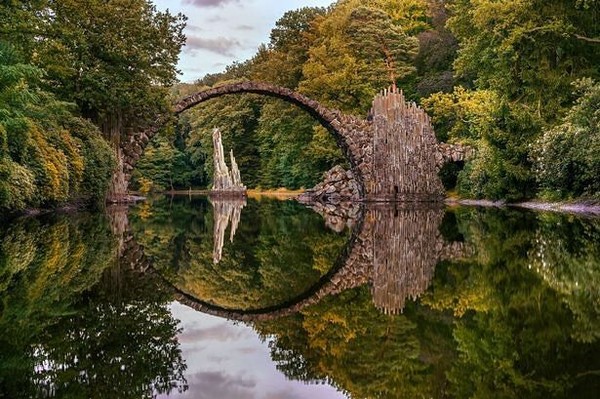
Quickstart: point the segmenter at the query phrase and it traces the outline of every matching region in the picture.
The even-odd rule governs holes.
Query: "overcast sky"
[[[192,82],[208,73],[221,72],[225,66],[235,61],[243,61],[252,57],[260,44],[268,42],[270,30],[274,27],[275,23],[286,11],[308,6],[329,6],[333,0],[153,0],[160,10],[168,9],[173,13],[183,12],[188,18],[186,31],[187,43],[182,52],[178,66],[182,73],[180,80],[186,82]]]

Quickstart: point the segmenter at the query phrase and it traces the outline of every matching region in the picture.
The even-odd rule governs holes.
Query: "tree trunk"
[[[107,202],[122,202],[126,199],[128,191],[128,178],[124,171],[124,156],[121,149],[121,137],[123,126],[123,120],[121,111],[117,111],[106,116],[100,125],[104,136],[114,149],[117,162],[106,196]]]

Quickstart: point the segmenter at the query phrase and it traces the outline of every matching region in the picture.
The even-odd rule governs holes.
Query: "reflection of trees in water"
[[[392,398],[441,397],[438,393],[444,389],[444,371],[455,356],[451,344],[451,329],[442,315],[430,313],[409,303],[402,315],[387,315],[374,308],[369,286],[363,285],[326,298],[314,305],[287,317],[269,321],[253,323],[254,327],[265,339],[270,340],[271,355],[278,368],[290,378],[310,382],[326,381],[353,398]]]
[[[110,284],[102,283],[85,299],[75,315],[62,318],[59,322],[46,330],[44,342],[35,346],[33,357],[36,371],[34,382],[40,390],[55,396],[70,397],[117,397],[130,398],[151,397],[158,393],[167,393],[174,389],[185,390],[185,366],[177,340],[178,324],[165,305],[169,297],[168,293],[157,291],[155,283],[132,272],[122,272],[119,279],[120,287],[115,287]],[[113,292],[120,292],[119,298],[114,296]]]
[[[294,314],[273,320],[254,321],[253,325],[264,338],[271,340],[272,356],[280,369],[291,378],[307,381],[327,381],[354,397],[533,397],[595,397],[599,389],[600,349],[597,340],[598,300],[598,221],[586,221],[558,215],[550,216],[512,211],[461,209],[444,214],[441,209],[379,209],[366,211],[362,232],[348,258],[348,263],[333,280],[335,290]],[[266,258],[276,258],[279,242],[268,240],[271,250]],[[207,264],[212,265],[210,257],[211,240],[206,240]],[[420,296],[420,302],[405,301],[406,295]],[[443,237],[464,240],[464,244],[445,241]],[[281,219],[274,217],[267,223],[278,223]],[[268,235],[252,243],[264,242]],[[434,289],[422,292],[430,284]]]
[[[2,239],[0,247],[0,304],[0,392],[10,398],[31,397],[150,397],[157,393],[186,388],[182,373],[185,367],[176,339],[177,321],[172,318],[166,305],[170,298],[170,294],[157,288],[156,282],[117,264],[117,239],[112,233],[105,217],[97,215],[70,215],[68,216],[18,221],[0,233]]]
[[[223,243],[222,256],[217,265],[214,261],[215,242],[219,248],[219,235],[226,233],[224,223],[219,229],[214,224],[227,219],[228,209],[238,205],[225,200],[214,201],[214,207],[204,198],[195,198],[189,203],[186,198],[175,198],[172,204],[160,200],[149,204],[149,210],[134,209],[130,216],[133,234],[154,268],[159,273],[172,285],[194,297],[215,305],[230,308],[250,309],[276,305],[305,292],[330,270],[347,240],[348,234],[332,232],[324,227],[322,218],[294,202],[263,199],[259,202],[249,199],[236,231],[235,240]]]
[[[595,398],[600,388],[600,346],[597,339],[597,321],[600,313],[596,300],[600,283],[595,277],[600,259],[598,252],[598,221],[584,221],[563,216],[548,216],[512,211],[460,209],[440,223],[445,236],[465,238],[465,245],[454,248],[462,259],[441,261],[431,282],[433,289],[421,294],[419,303],[407,302],[403,314],[387,315],[376,310],[366,286],[346,290],[290,316],[270,321],[257,321],[252,324],[265,339],[271,339],[271,351],[278,368],[291,378],[307,381],[329,381],[353,398],[374,397],[418,397]],[[543,257],[530,259],[527,255],[541,251]],[[385,223],[395,224],[388,212]],[[430,220],[439,223],[436,212]],[[442,257],[453,251],[441,250]],[[540,248],[540,237],[547,244]]]
[[[531,255],[536,252],[540,239],[565,243],[552,249],[561,255],[545,265],[547,269],[576,271],[578,267],[563,263],[563,259],[578,259],[581,251],[596,246],[578,226],[598,226],[598,221],[587,221],[558,214],[548,223],[548,215],[496,210],[477,211],[460,210],[459,223],[465,237],[478,250],[467,265],[448,264],[439,275],[445,279],[445,284],[438,284],[427,303],[439,309],[467,311],[457,322],[454,335],[461,356],[447,376],[453,383],[455,396],[480,396],[492,391],[499,397],[596,397],[600,387],[597,371],[600,367],[600,346],[595,338],[587,342],[579,337],[590,337],[590,327],[593,331],[596,326],[577,324],[577,309],[566,307],[572,297],[560,291],[533,267]],[[583,291],[598,291],[598,281],[590,280],[584,283]],[[588,318],[597,320],[600,309],[591,307],[585,312]],[[585,303],[592,298],[578,298]],[[474,311],[474,317],[465,317]],[[600,259],[596,258],[596,269]]]
[[[562,295],[564,301],[575,315],[576,328],[574,329],[575,339],[587,342],[592,342],[600,339],[600,220],[596,219],[587,220],[583,219],[575,219],[565,224],[563,215],[549,214],[539,218],[538,226],[533,239],[534,243],[529,253],[530,265],[544,280],[551,287]]]

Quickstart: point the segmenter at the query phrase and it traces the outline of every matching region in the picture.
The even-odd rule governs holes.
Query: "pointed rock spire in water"
[[[233,154],[233,150],[230,150],[230,159],[232,167],[231,173],[233,186],[235,187],[239,187],[245,189],[245,186],[242,185],[240,172],[238,166],[236,162]]]
[[[212,190],[224,190],[232,185],[232,181],[229,170],[225,162],[221,134],[219,129],[215,128],[213,132],[213,146],[214,150],[213,155],[214,165],[213,186]]]

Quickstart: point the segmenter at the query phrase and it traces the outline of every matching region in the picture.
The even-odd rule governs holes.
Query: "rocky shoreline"
[[[318,202],[328,204],[336,205],[345,202],[359,202],[361,198],[359,185],[354,176],[353,171],[347,170],[338,165],[323,174],[323,180],[314,187],[305,191],[296,198],[299,202],[304,203]]]
[[[526,209],[530,210],[578,214],[585,215],[600,216],[600,202],[587,200],[575,201],[553,202],[548,202],[540,200],[535,200],[513,203],[508,203],[504,201],[461,199],[449,198],[444,202],[448,205],[476,206],[483,207],[505,208],[509,207]]]
[[[347,220],[346,216],[350,213],[350,220],[354,217],[354,210],[348,203],[361,202],[359,188],[352,171],[347,171],[340,166],[336,166],[324,173],[322,181],[314,187],[294,198],[299,202],[307,205],[331,221],[333,225],[339,226],[343,224],[338,218]],[[447,198],[444,203],[450,206],[456,205],[503,208],[511,207],[542,211],[557,212],[593,216],[600,216],[600,200],[589,200],[554,202],[549,202],[538,200],[532,200],[515,203],[508,203],[504,201]],[[336,210],[339,206],[343,211]]]
[[[360,209],[362,205],[359,187],[351,170],[346,170],[339,165],[324,173],[322,182],[300,194],[296,196],[289,197],[311,208],[324,217],[332,228],[337,231],[345,226],[349,227],[355,224]],[[600,215],[600,200],[580,200],[557,202],[550,202],[539,200],[532,200],[515,203],[508,203],[502,200],[497,201],[450,198],[446,198],[444,203],[449,206],[467,206],[505,208],[509,207],[540,211],[554,212],[596,217]],[[23,216],[34,216],[56,212],[59,213],[80,211],[88,208],[83,201],[73,201],[54,208],[32,208],[9,214],[0,215],[0,219],[5,221]],[[120,198],[107,200],[107,204],[130,204],[147,199],[134,193]],[[163,193],[174,195],[189,195],[191,191],[176,191]],[[194,190],[193,194],[211,194],[208,190]]]
[[[510,204],[507,206],[523,208],[534,210],[547,211],[565,213],[582,214],[589,215],[600,216],[600,203],[587,201],[577,202],[552,202],[530,201],[520,203]]]

